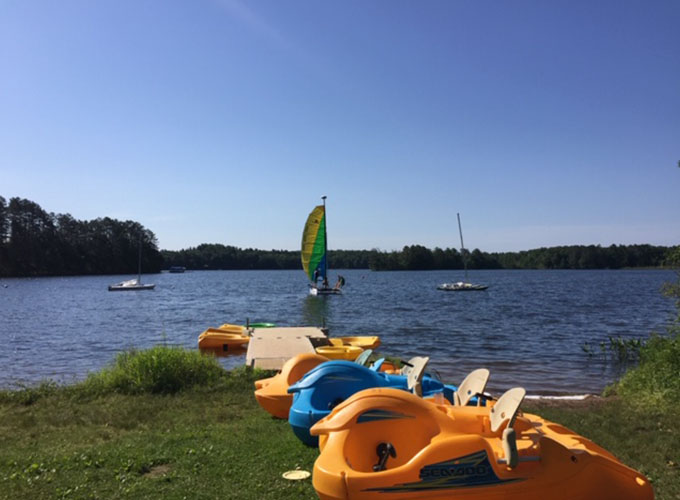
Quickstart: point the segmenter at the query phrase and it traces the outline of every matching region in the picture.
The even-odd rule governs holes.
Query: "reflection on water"
[[[645,337],[653,330],[662,331],[674,311],[673,302],[658,293],[663,282],[676,278],[671,271],[475,271],[475,280],[491,285],[485,292],[463,293],[436,291],[437,283],[460,280],[462,272],[375,272],[344,270],[347,284],[341,296],[311,297],[302,271],[219,271],[156,275],[147,280],[157,283],[155,291],[108,293],[107,285],[121,279],[109,276],[1,280],[0,294],[0,387],[49,378],[67,382],[79,379],[111,362],[117,352],[131,347],[144,348],[163,343],[197,349],[197,337],[204,329],[225,323],[272,322],[280,326],[328,326],[332,336],[381,335],[380,352],[404,358],[422,354],[431,356],[431,367],[452,383],[459,383],[467,372],[482,366],[491,369],[490,388],[497,391],[521,384],[531,392],[598,392],[616,376],[616,368],[596,355],[589,358],[581,349],[585,342],[596,346],[612,337]],[[219,360],[226,368],[244,363],[244,354]]]
[[[302,321],[300,325],[325,327],[327,324],[331,323],[333,318],[330,316],[332,309],[329,303],[331,301],[340,299],[336,296],[316,296],[308,295],[303,299],[302,316]]]

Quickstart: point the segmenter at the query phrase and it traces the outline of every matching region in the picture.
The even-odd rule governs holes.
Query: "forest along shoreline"
[[[181,266],[189,270],[268,270],[300,268],[300,251],[244,249],[218,243],[207,243],[183,250],[159,250],[157,239],[153,231],[134,221],[120,221],[106,216],[87,221],[78,220],[70,215],[47,212],[35,202],[17,197],[6,199],[0,195],[0,277],[22,277],[125,274],[136,273],[140,237],[142,242],[142,268],[144,273],[156,273],[174,266]],[[670,265],[670,257],[676,247],[645,245],[577,245],[535,249],[517,252],[484,252],[477,249],[463,253],[454,248],[428,248],[414,243],[396,251],[364,250],[329,250],[329,260],[334,269],[369,269],[375,271],[414,270],[462,270],[464,259],[469,269],[593,269],[662,268]]]

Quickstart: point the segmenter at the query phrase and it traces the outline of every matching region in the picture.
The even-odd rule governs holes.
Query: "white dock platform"
[[[246,357],[246,365],[255,368],[274,370],[280,370],[287,360],[301,353],[315,353],[315,346],[328,344],[327,337],[321,328],[313,327],[277,327],[273,328],[254,328],[248,347]]]

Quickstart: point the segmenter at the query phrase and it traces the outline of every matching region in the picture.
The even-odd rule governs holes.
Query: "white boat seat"
[[[410,360],[407,372],[405,373],[407,378],[407,389],[418,396],[422,396],[422,380],[429,357],[415,357]]]
[[[490,375],[489,369],[481,368],[475,370],[468,374],[460,385],[458,389],[454,394],[454,404],[457,406],[466,406],[471,398],[478,395],[477,404],[480,407],[482,399],[481,395],[483,394]]]

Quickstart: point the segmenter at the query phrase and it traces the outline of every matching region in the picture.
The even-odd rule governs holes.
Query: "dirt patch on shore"
[[[151,478],[158,478],[166,475],[170,470],[170,466],[166,464],[157,465],[152,467],[149,471],[144,474],[144,477]]]

